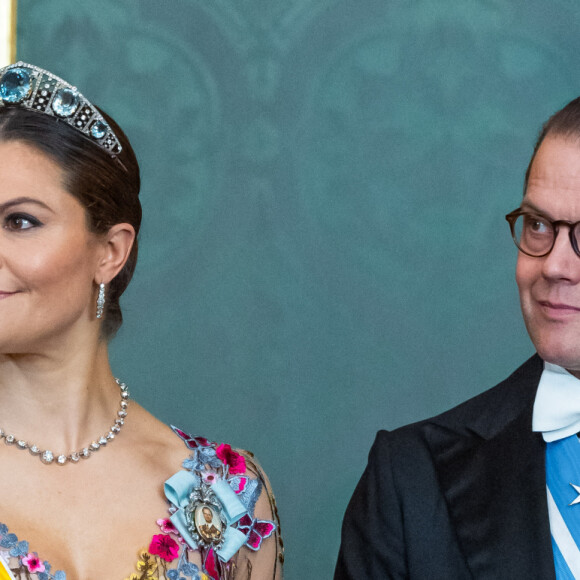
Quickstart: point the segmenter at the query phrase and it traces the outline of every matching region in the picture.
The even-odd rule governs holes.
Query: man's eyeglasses
[[[518,208],[505,216],[510,226],[512,237],[518,249],[529,256],[542,257],[550,253],[553,248],[560,226],[564,224],[568,229],[570,242],[575,253],[580,257],[580,222],[572,222],[564,220],[552,221],[545,217],[531,212],[522,210]]]

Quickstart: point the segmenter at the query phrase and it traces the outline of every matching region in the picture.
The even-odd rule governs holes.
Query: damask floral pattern
[[[93,2],[19,0],[19,57],[63,74],[125,126],[142,162],[144,219],[139,269],[125,302],[133,312],[146,312],[148,316],[127,317],[128,337],[155,334],[138,345],[120,335],[116,354],[136,377],[146,375],[151,385],[163,384],[171,365],[171,378],[202,377],[204,391],[195,396],[208,428],[227,417],[238,421],[240,432],[251,426],[254,440],[271,455],[275,479],[286,483],[288,466],[300,465],[302,475],[284,486],[281,496],[286,512],[308,513],[315,504],[318,524],[327,531],[318,540],[309,575],[322,578],[333,565],[344,505],[360,472],[371,425],[393,425],[429,414],[474,389],[473,368],[479,369],[481,384],[494,381],[499,368],[508,368],[529,350],[514,301],[511,242],[502,216],[520,200],[522,175],[540,120],[579,92],[577,74],[579,3],[573,0],[506,2],[483,0],[392,0],[181,0],[177,9],[165,10],[159,0],[101,0]],[[296,557],[287,570],[291,578],[301,575],[301,557],[312,549],[299,516],[285,531]],[[312,473],[343,473],[331,492]],[[163,405],[153,387],[142,396],[151,407]],[[313,441],[322,442],[316,454],[302,452]],[[437,368],[416,363],[419,350],[422,360],[437,361]],[[342,441],[347,452],[337,455],[334,442]],[[151,369],[152,358],[168,363]]]

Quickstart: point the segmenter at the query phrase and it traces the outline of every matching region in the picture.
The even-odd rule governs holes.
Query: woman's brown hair
[[[88,228],[94,233],[103,234],[117,223],[130,223],[138,234],[141,222],[142,212],[139,199],[140,181],[139,166],[134,152],[126,136],[113,119],[101,111],[103,116],[121,143],[122,151],[116,156],[111,155],[80,132],[55,117],[17,107],[0,107],[0,141],[21,141],[36,148],[54,160],[64,172],[64,188],[82,204],[86,211]],[[119,299],[131,280],[137,262],[138,246],[137,236],[128,259],[122,270],[109,284],[101,335],[106,339],[112,338],[123,322]]]

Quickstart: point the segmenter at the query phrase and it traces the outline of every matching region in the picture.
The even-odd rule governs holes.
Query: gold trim
[[[11,0],[11,17],[10,40],[10,59],[12,63],[16,62],[17,48],[17,0]]]
[[[16,18],[17,0],[0,0],[0,66],[5,66],[15,61],[16,57],[16,38],[17,22]]]

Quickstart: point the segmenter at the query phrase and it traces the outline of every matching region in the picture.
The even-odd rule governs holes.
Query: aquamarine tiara
[[[83,134],[112,156],[119,154],[123,150],[119,140],[101,114],[76,88],[60,78],[41,68],[20,61],[0,69],[0,111],[3,107],[16,106],[55,117],[66,123]]]

